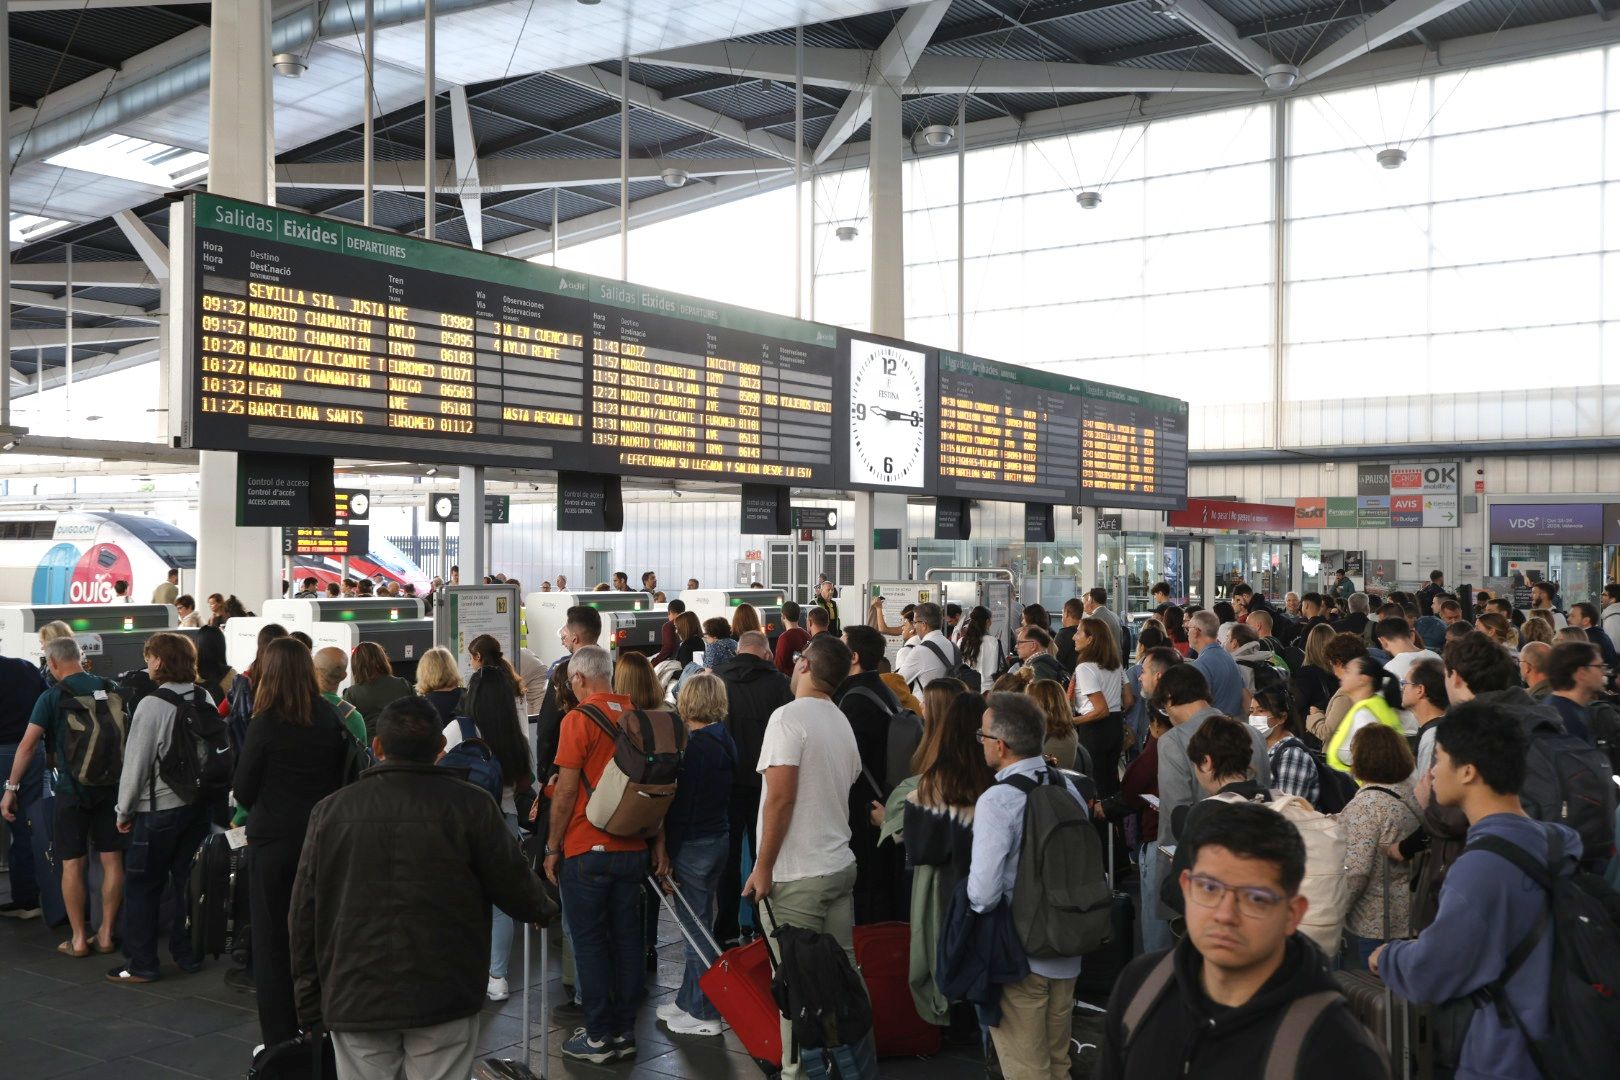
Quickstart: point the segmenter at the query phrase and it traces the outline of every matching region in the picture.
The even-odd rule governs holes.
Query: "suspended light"
[[[917,133],[927,146],[934,148],[941,148],[947,146],[954,140],[955,134],[954,130],[951,126],[935,124],[924,127]]]
[[[1102,201],[1100,191],[1089,190],[1077,193],[1076,200],[1080,207],[1088,210],[1097,208]]]
[[[276,72],[283,77],[292,78],[299,78],[307,70],[308,64],[304,58],[295,53],[285,52],[275,54],[272,59]]]
[[[666,187],[674,189],[683,187],[689,181],[689,174],[681,169],[672,167],[662,171],[661,178]]]
[[[835,228],[835,235],[841,241],[847,242],[852,241],[858,237],[859,231],[857,227],[853,225],[842,225]]]
[[[1406,152],[1398,147],[1387,147],[1377,153],[1376,160],[1384,169],[1391,170],[1400,168],[1405,162],[1407,158]]]
[[[1274,91],[1282,91],[1290,89],[1297,83],[1300,72],[1296,66],[1289,64],[1278,64],[1267,69],[1263,76],[1263,80],[1267,88]]]

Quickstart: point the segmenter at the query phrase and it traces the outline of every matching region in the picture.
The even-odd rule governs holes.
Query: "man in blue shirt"
[[[997,782],[980,795],[975,806],[971,865],[967,896],[975,912],[991,911],[1004,898],[1011,904],[1021,847],[1026,796],[1020,788],[1003,782],[1012,776],[1028,776],[1040,782],[1047,767],[1042,755],[1045,736],[1045,719],[1030,697],[1014,693],[992,693],[977,736]],[[1050,958],[1028,957],[1030,974],[1019,982],[1002,987],[1001,1022],[990,1031],[1004,1075],[1010,1078],[1068,1074],[1069,1016],[1073,1006],[1075,982],[1081,968],[1080,956]],[[1058,1009],[1065,1021],[1056,1027],[1047,1020]],[[1064,777],[1064,785],[1081,801],[1072,784]]]
[[[1583,629],[1592,643],[1598,647],[1603,663],[1612,667],[1620,663],[1620,655],[1617,655],[1616,645],[1602,627],[1597,606],[1587,602],[1577,602],[1570,607],[1567,619],[1569,626]]]
[[[1211,611],[1199,611],[1188,617],[1185,626],[1190,647],[1197,650],[1197,657],[1192,663],[1203,674],[1210,689],[1210,703],[1223,714],[1235,718],[1247,717],[1250,697],[1237,663],[1218,641],[1219,621]]]
[[[60,860],[62,897],[72,929],[71,940],[58,946],[60,952],[77,958],[89,955],[92,944],[85,921],[88,848],[95,846],[103,867],[101,926],[93,943],[96,951],[105,954],[114,952],[113,935],[124,887],[123,856],[126,841],[117,828],[117,785],[85,788],[76,782],[65,762],[65,724],[64,696],[90,698],[117,691],[117,685],[85,672],[77,640],[66,636],[45,645],[46,665],[56,684],[39,696],[13,761],[0,806],[0,814],[9,822],[17,820],[18,789],[41,741],[57,759],[51,786],[56,797],[52,847]]]
[[[1547,682],[1552,690],[1543,701],[1557,710],[1566,731],[1590,743],[1594,741],[1591,729],[1590,705],[1603,691],[1608,671],[1596,643],[1562,642],[1552,648],[1547,661]]]
[[[25,761],[17,787],[18,814],[10,829],[9,868],[11,900],[0,906],[0,916],[27,919],[39,916],[38,888],[26,811],[42,796],[45,767],[43,751],[36,749]],[[44,679],[34,665],[15,657],[0,657],[0,774],[10,784],[20,747],[28,728],[28,720],[38,699],[46,690]]]

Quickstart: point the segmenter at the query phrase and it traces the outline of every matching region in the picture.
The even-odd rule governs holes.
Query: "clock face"
[[[437,515],[441,520],[449,521],[453,515],[455,510],[455,504],[449,497],[441,496],[435,500],[435,507]]]
[[[361,492],[351,496],[349,506],[351,519],[363,519],[368,516],[369,506],[369,497]]]
[[[850,426],[850,481],[857,484],[921,489],[924,479],[926,428],[925,376],[926,354],[884,343],[852,340],[849,408]]]

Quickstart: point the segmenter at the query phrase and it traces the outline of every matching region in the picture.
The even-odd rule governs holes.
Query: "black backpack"
[[[1287,677],[1276,665],[1266,660],[1246,660],[1237,660],[1238,665],[1252,672],[1253,682],[1253,693],[1257,695],[1268,689],[1287,686]]]
[[[231,741],[228,724],[200,687],[194,686],[188,697],[158,686],[150,695],[171,705],[176,711],[168,744],[158,758],[152,785],[155,794],[155,781],[158,776],[188,805],[207,795],[224,793],[230,788],[236,761],[236,751]]]
[[[773,934],[780,957],[772,982],[772,993],[783,1016],[790,1021],[794,1043],[801,1048],[852,1046],[862,1041],[872,1030],[873,1015],[866,987],[839,942],[829,935],[778,923]]]
[[[923,640],[918,643],[934,654],[941,662],[945,670],[944,677],[953,678],[964,683],[969,691],[976,693],[981,692],[981,679],[978,671],[963,661],[960,649],[953,646],[954,661],[950,658],[933,642]]]
[[[1601,877],[1579,871],[1568,877],[1561,873],[1564,854],[1561,837],[1549,829],[1549,858],[1544,865],[1511,841],[1486,835],[1469,842],[1467,850],[1488,850],[1511,863],[1549,894],[1549,902],[1529,935],[1510,954],[1500,978],[1456,1004],[1469,1011],[1482,1007],[1494,1007],[1505,1025],[1516,1027],[1524,1037],[1533,1062],[1545,1077],[1595,1077],[1620,1075],[1620,988],[1615,985],[1620,966],[1620,895]],[[1549,1025],[1545,1040],[1532,1039],[1507,999],[1506,985],[1550,930],[1553,936],[1553,958],[1546,1000]]]
[[[1600,698],[1589,706],[1589,730],[1596,747],[1605,753],[1614,772],[1620,773],[1620,712],[1613,701]]]
[[[862,686],[853,688],[845,696],[859,696],[876,704],[889,718],[886,746],[886,770],[884,780],[885,788],[879,795],[884,799],[900,783],[912,775],[911,762],[921,742],[924,728],[923,721],[916,714],[869,688]]]
[[[1356,785],[1349,773],[1333,768],[1327,763],[1325,752],[1311,751],[1311,756],[1316,767],[1320,793],[1314,807],[1323,814],[1336,814],[1342,811],[1358,791]]]
[[[1607,752],[1549,723],[1539,723],[1531,731],[1526,773],[1520,796],[1525,812],[1536,820],[1565,824],[1581,835],[1584,862],[1607,859],[1613,850],[1617,791],[1613,780],[1614,772]]]

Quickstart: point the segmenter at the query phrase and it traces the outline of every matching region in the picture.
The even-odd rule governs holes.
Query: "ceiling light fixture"
[[[913,141],[914,149],[916,141],[919,137],[926,146],[937,149],[945,147],[951,144],[955,137],[954,129],[946,125],[935,124],[923,127],[914,134]]]
[[[688,173],[681,169],[672,167],[662,170],[661,178],[666,188],[677,189],[686,185],[690,178]]]
[[[582,6],[597,6],[602,0],[576,0]]]
[[[1387,147],[1377,153],[1376,160],[1386,170],[1398,169],[1404,164],[1407,158],[1406,152],[1398,147]]]
[[[308,64],[304,57],[292,52],[282,52],[274,55],[272,61],[277,74],[289,78],[298,79],[308,69]]]
[[[1088,190],[1077,194],[1076,201],[1082,209],[1088,210],[1097,208],[1100,204],[1102,200],[1100,191]]]
[[[1274,91],[1284,91],[1290,89],[1297,83],[1300,72],[1296,66],[1289,64],[1277,64],[1267,69],[1263,76],[1263,80],[1267,88]]]
[[[1180,14],[1177,9],[1176,0],[1149,0],[1149,9],[1170,20],[1180,20]]]
[[[847,242],[852,241],[859,236],[859,231],[857,227],[853,225],[840,225],[835,230],[835,236],[841,241]]]
[[[425,470],[425,476],[432,477],[437,475],[439,471],[437,467],[430,467]]]

